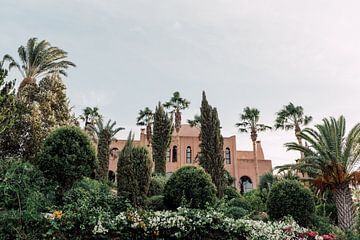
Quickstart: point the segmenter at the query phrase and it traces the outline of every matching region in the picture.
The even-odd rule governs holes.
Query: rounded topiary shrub
[[[166,209],[166,208],[164,204],[164,196],[162,195],[155,195],[150,197],[149,197],[145,199],[145,205],[147,209],[158,211]]]
[[[61,186],[59,191],[61,194],[66,190],[70,189],[74,182],[84,177],[89,176],[92,174],[97,165],[97,161],[94,149],[87,135],[78,127],[63,127],[54,131],[48,136],[43,145],[37,161],[37,164],[42,172],[43,172],[45,177],[58,183]]]
[[[147,195],[150,197],[153,196],[158,195],[162,195],[163,193],[166,182],[166,177],[164,176],[155,176],[151,177],[148,193]]]
[[[215,202],[216,198],[216,189],[214,184],[212,183],[211,178],[202,168],[198,167],[191,166],[187,166],[181,168],[173,174],[171,176],[167,182],[165,186],[164,193],[164,201],[167,207],[171,209],[174,209],[180,206],[186,206],[192,208],[205,208],[207,204],[211,205]]]
[[[311,219],[315,211],[315,206],[314,201],[313,194],[299,182],[295,180],[284,180],[276,183],[271,187],[267,203],[267,210],[269,215],[271,219],[275,220],[279,220],[285,216],[291,215],[294,219],[298,223],[303,226],[307,226],[311,223]]]

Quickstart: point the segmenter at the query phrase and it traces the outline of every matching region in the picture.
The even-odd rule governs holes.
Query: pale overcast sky
[[[119,136],[126,136],[129,130],[139,131],[135,123],[138,111],[147,106],[154,108],[158,101],[167,101],[175,90],[191,101],[190,109],[183,112],[184,121],[199,111],[202,90],[206,91],[210,104],[218,108],[224,136],[237,135],[238,149],[251,150],[250,136],[238,134],[234,124],[238,121],[240,113],[245,106],[257,107],[261,112],[261,122],[272,125],[277,111],[290,101],[303,106],[306,113],[314,117],[314,123],[318,123],[323,117],[345,115],[349,130],[360,118],[359,104],[360,76],[360,3],[356,1],[329,1],[299,0],[295,1],[213,0],[73,0],[64,1],[52,0],[0,0],[1,35],[0,40],[0,56],[9,53],[17,58],[17,48],[31,37],[48,40],[52,44],[69,52],[69,59],[76,63],[77,67],[68,71],[69,77],[64,79],[68,88],[67,93],[78,114],[85,106],[98,106],[103,114],[127,129]],[[299,153],[285,151],[283,143],[295,140],[293,132],[273,131],[259,134],[267,158],[272,159],[274,166],[294,161]],[[20,75],[14,71],[10,77],[20,79]]]

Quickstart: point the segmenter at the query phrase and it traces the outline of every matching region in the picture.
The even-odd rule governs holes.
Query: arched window
[[[177,146],[173,146],[172,153],[172,162],[177,162]]]
[[[247,176],[242,176],[240,179],[240,187],[241,193],[245,193],[251,191],[253,189],[253,185],[251,179]]]
[[[186,149],[186,163],[191,163],[192,161],[192,153],[191,148],[189,145]]]
[[[228,146],[225,150],[225,163],[227,164],[231,164],[231,152],[229,147]]]
[[[170,147],[166,152],[166,161],[170,162],[171,151]]]
[[[109,170],[108,173],[108,180],[111,182],[115,182],[115,173],[113,171]]]

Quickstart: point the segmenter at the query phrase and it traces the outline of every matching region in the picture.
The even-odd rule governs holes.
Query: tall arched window
[[[231,152],[229,147],[228,146],[225,150],[225,163],[227,164],[231,164]]]
[[[170,162],[171,151],[170,147],[166,152],[166,161],[169,162]]]
[[[253,189],[253,185],[251,179],[247,176],[242,176],[240,179],[240,187],[241,193],[245,193],[251,191]]]
[[[186,149],[186,163],[191,163],[192,161],[192,153],[191,148],[189,145]]]
[[[177,162],[177,146],[173,146],[172,153],[172,162]]]

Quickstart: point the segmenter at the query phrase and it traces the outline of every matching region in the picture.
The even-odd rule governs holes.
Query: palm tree
[[[304,161],[297,164],[291,164],[278,167],[280,169],[293,169],[303,171],[307,171],[311,168],[313,177],[311,180],[312,184],[321,192],[329,188],[333,192],[337,209],[338,217],[338,224],[341,229],[345,230],[350,228],[353,224],[355,220],[355,210],[351,192],[350,185],[360,183],[360,173],[357,169],[360,163],[360,123],[356,124],[345,137],[345,118],[341,116],[337,120],[332,117],[329,119],[324,118],[322,124],[315,125],[316,130],[308,128],[299,133],[299,137],[307,142],[310,145],[306,146],[294,142],[285,144],[288,150],[296,150],[304,153]]]
[[[37,38],[30,38],[25,46],[21,46],[18,48],[18,52],[21,64],[17,62],[9,55],[5,55],[6,60],[10,61],[9,69],[16,67],[20,72],[23,78],[23,79],[19,86],[18,91],[18,95],[20,95],[21,91],[24,87],[30,83],[36,82],[36,79],[42,77],[49,75],[53,73],[58,73],[67,76],[67,74],[65,70],[69,68],[70,66],[75,67],[74,63],[64,59],[68,58],[67,57],[67,52],[57,47],[50,46],[50,43],[45,40],[39,42]]]
[[[299,145],[302,145],[302,141],[300,136],[299,135],[301,131],[301,127],[307,125],[312,121],[312,117],[304,115],[304,111],[302,106],[296,106],[292,103],[291,102],[287,105],[282,107],[284,108],[278,112],[277,111],[277,116],[275,122],[275,130],[279,129],[288,130],[294,129],[296,138],[297,138]],[[300,151],[301,156],[300,160],[304,158],[302,151],[301,153]]]
[[[172,108],[173,109],[170,113],[175,114],[175,128],[177,133],[178,133],[181,127],[181,110],[187,109],[189,106],[190,102],[184,98],[181,97],[179,92],[177,91],[176,91],[168,102],[164,103],[164,107],[168,109]]]
[[[258,109],[254,108],[253,108],[248,107],[244,108],[243,112],[240,116],[240,117],[241,122],[237,123],[236,122],[236,127],[238,127],[239,132],[244,133],[248,133],[250,132],[251,139],[253,144],[253,155],[255,163],[255,169],[256,181],[258,184],[259,180],[259,176],[258,163],[257,157],[256,144],[258,133],[259,132],[265,131],[271,129],[271,127],[264,124],[257,123],[259,122],[259,117],[260,113]]]
[[[121,130],[125,130],[124,129],[123,127],[114,128],[116,124],[116,122],[111,122],[111,120],[110,120],[104,125],[103,121],[101,118],[98,122],[97,120],[95,125],[90,125],[88,126],[92,133],[97,137],[98,141],[97,150],[97,154],[100,165],[96,174],[98,179],[101,180],[107,180],[108,174],[110,149],[109,149],[112,138]]]
[[[88,130],[89,126],[92,125],[97,124],[95,123],[101,120],[102,120],[102,115],[99,114],[99,110],[98,107],[92,107],[94,108],[89,107],[85,107],[87,108],[83,109],[83,114],[79,116],[80,119],[85,122],[85,130]]]
[[[154,114],[152,110],[150,108],[146,107],[145,108],[144,110],[140,110],[139,113],[137,120],[137,125],[140,126],[146,126],[146,135],[148,143],[151,144],[152,134],[152,126],[154,118]]]
[[[196,115],[195,113],[194,118],[195,119],[187,120],[188,124],[192,127],[195,127],[199,129],[201,128],[200,119],[201,121],[201,116],[197,114]]]

